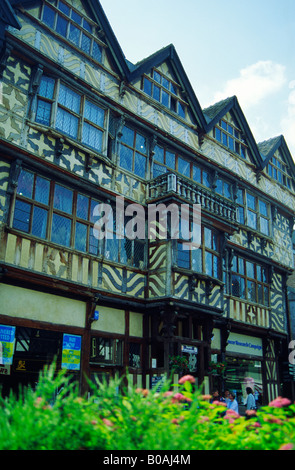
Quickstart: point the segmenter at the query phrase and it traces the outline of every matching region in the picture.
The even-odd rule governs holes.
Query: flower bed
[[[93,395],[88,399],[81,398],[63,372],[55,375],[53,367],[41,376],[35,392],[27,388],[20,397],[12,396],[5,400],[1,399],[0,416],[0,450],[7,450],[141,450],[280,450],[295,449],[295,405],[285,398],[280,397],[257,411],[250,411],[244,418],[227,409],[223,403],[210,403],[209,396],[202,395],[195,389],[194,378],[189,375],[182,377],[177,385],[166,383],[160,394],[149,390],[129,387],[124,393],[118,393],[119,380],[113,380],[110,384],[102,383],[92,387]],[[52,401],[54,390],[62,388],[61,393]]]

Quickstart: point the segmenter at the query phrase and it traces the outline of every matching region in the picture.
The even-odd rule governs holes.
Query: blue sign
[[[0,325],[0,341],[7,342],[13,342],[15,338],[15,327],[11,326]]]
[[[15,341],[15,328],[14,326],[10,326],[0,325],[0,363],[3,364],[12,364],[13,360],[14,349]]]
[[[81,336],[72,335],[68,334],[64,334],[63,338],[62,361],[62,368],[70,370],[80,370],[81,345],[81,340],[82,340]]]
[[[72,335],[68,334],[64,334],[63,339],[63,349],[81,350],[81,336]]]

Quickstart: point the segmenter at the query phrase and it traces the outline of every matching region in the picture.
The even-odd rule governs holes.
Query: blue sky
[[[295,0],[210,0],[206,2],[201,0],[100,0],[109,21],[127,59],[135,63],[169,44],[173,43],[202,108],[206,107],[222,99],[236,95],[257,142],[283,134],[295,161]]]

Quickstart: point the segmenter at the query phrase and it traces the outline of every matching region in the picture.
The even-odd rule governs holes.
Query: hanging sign
[[[181,351],[187,353],[194,354],[194,355],[198,354],[198,347],[193,346],[189,345],[181,345]]]
[[[80,370],[81,346],[81,336],[66,334],[64,334],[63,337],[62,360],[62,368],[70,370]]]
[[[15,327],[13,326],[0,325],[0,364],[12,364],[14,351],[15,341]]]

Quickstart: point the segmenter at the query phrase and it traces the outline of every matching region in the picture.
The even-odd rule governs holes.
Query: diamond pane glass
[[[71,231],[71,227],[72,223],[70,219],[61,216],[57,214],[53,214],[52,221],[52,231],[51,238],[52,242],[63,245],[67,247],[71,246],[70,245]]]
[[[33,214],[32,231],[32,235],[45,239],[46,237],[47,220],[48,212],[47,210],[38,207],[34,207]]]
[[[15,207],[13,225],[14,228],[21,230],[25,232],[29,232],[29,228],[31,209],[31,204],[25,203],[22,201],[16,200]]]
[[[79,119],[68,112],[60,108],[59,107],[57,111],[56,122],[56,129],[57,129],[63,132],[71,137],[77,138],[78,130]]]
[[[82,136],[82,142],[98,151],[101,151],[102,149],[103,132],[96,128],[85,122],[84,121]]]

